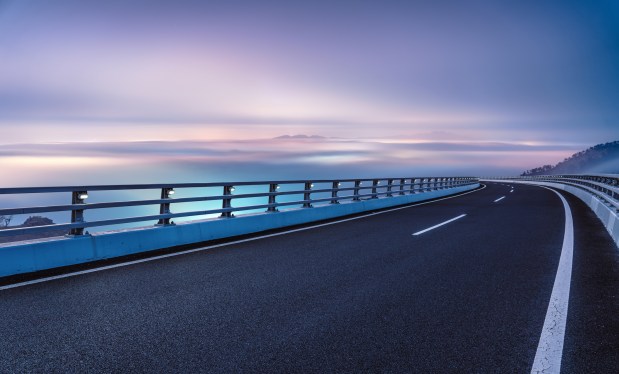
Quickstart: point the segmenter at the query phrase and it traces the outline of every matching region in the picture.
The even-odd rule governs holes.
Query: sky
[[[0,166],[7,172],[2,185],[68,183],[84,177],[93,183],[109,180],[137,183],[171,178],[189,180],[299,176],[299,164],[313,177],[374,173],[509,175],[543,164],[554,163],[592,145],[619,139],[619,1],[584,1],[388,1],[326,1],[54,0],[0,0]],[[319,135],[312,139],[273,139],[285,134]],[[161,164],[177,166],[164,173],[157,170]],[[196,175],[196,165],[209,173]]]

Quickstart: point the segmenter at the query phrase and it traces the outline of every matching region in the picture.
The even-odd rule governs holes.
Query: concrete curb
[[[504,180],[486,180],[491,182],[528,184],[529,185],[538,185],[556,188],[567,192],[577,197],[590,207],[590,208],[598,217],[613,239],[613,240],[619,249],[619,219],[617,213],[596,196],[582,189],[573,186],[560,183],[548,182],[534,182],[526,181]]]
[[[393,207],[442,197],[475,189],[480,185],[477,183],[472,185],[426,192],[417,194],[389,197],[330,205],[296,209],[275,213],[263,213],[247,215],[231,218],[222,218],[188,222],[170,226],[148,227],[94,234],[90,236],[71,238],[60,237],[43,240],[10,243],[0,246],[0,277],[43,270],[161,249],[254,233],[351,215],[379,209]]]

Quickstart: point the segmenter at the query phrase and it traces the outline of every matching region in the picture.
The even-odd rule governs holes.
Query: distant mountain
[[[565,159],[554,166],[550,165],[546,165],[528,170],[521,174],[522,176],[541,175],[572,174],[583,174],[587,173],[606,174],[619,174],[619,141],[614,141],[603,144],[599,144],[588,149],[574,154],[570,157]]]
[[[58,230],[50,229],[49,231],[27,234],[23,234],[5,237],[0,237],[0,243],[4,243],[11,242],[38,239],[52,237],[64,236],[68,232],[65,230]],[[46,217],[38,216],[32,216],[27,218],[22,225],[11,226],[5,227],[0,227],[0,230],[7,229],[32,227],[34,226],[53,225],[54,223],[52,220]]]
[[[317,135],[306,135],[300,134],[298,135],[284,135],[273,138],[276,139],[322,139],[326,139],[325,137]]]

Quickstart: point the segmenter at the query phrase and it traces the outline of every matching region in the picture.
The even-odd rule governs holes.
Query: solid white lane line
[[[494,199],[494,203],[498,202],[505,198],[505,196],[503,196],[499,198],[495,200]]]
[[[572,214],[569,205],[563,196],[555,190],[548,188],[559,196],[563,204],[565,212],[565,227],[563,244],[557,272],[542,331],[536,353],[532,368],[530,373],[560,373],[562,355],[566,325],[566,321],[568,310],[573,254],[573,245],[574,236]]]
[[[272,234],[265,235],[213,245],[157,256],[101,267],[80,271],[37,279],[4,286],[0,286],[0,291],[40,283],[92,273],[147,262],[203,251],[226,246],[248,242],[308,230],[340,223],[364,218],[375,215],[383,214],[404,209],[408,209],[416,206],[430,204],[435,202],[459,197],[468,194],[480,191],[487,187],[483,183],[481,188],[456,195],[418,203],[408,206],[394,208],[350,218],[286,231]]]
[[[413,236],[417,236],[429,231],[447,224],[464,217],[466,216],[466,214],[462,214],[462,215],[456,217],[448,220],[441,223],[428,228],[412,234]]]

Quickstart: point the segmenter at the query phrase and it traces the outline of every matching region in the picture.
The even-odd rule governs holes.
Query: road
[[[530,373],[541,336],[561,254],[566,220],[563,203],[556,193],[541,187],[488,183],[485,188],[465,195],[299,231],[204,250],[0,291],[0,372],[384,372],[467,372]],[[619,366],[619,251],[597,219],[581,201],[565,194],[574,218],[573,262],[561,370],[567,373],[615,372]]]

